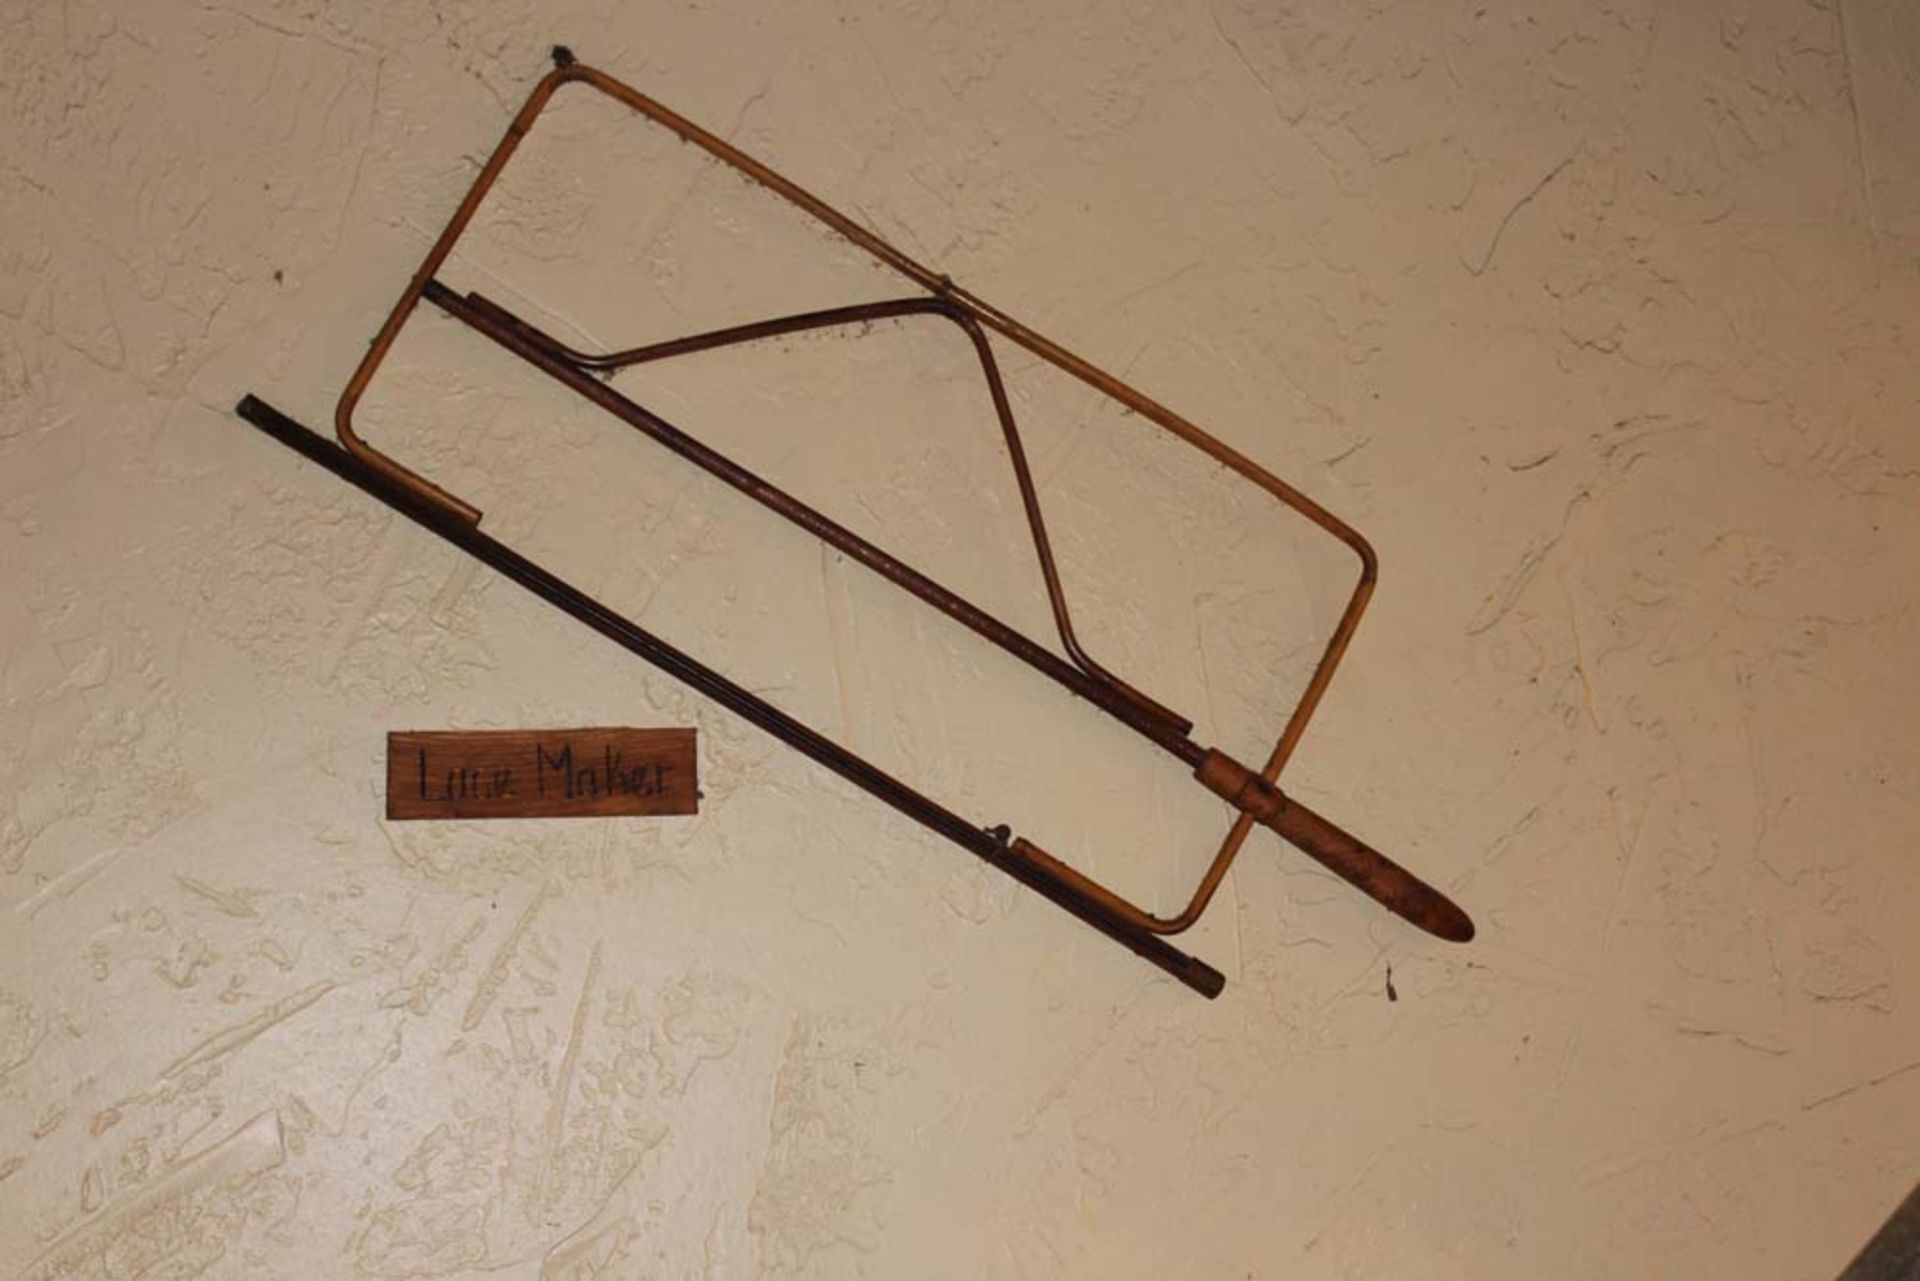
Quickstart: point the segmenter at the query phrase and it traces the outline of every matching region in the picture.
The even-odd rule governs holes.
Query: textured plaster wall
[[[6,3],[0,11],[0,1275],[30,1277],[1805,1277],[1832,1274],[1920,1174],[1920,429],[1920,13],[1900,0],[1494,4],[268,4]],[[967,284],[1188,413],[1355,521],[1381,549],[1382,589],[1288,785],[1449,889],[1480,921],[1472,947],[1433,943],[1258,836],[1190,943],[1230,980],[1211,1005],[267,442],[228,412],[252,388],[315,425],[556,40],[724,132]],[[977,643],[453,329],[423,316],[366,402],[368,432],[489,510],[487,523],[981,821],[1007,821],[1164,909],[1192,882],[1223,818],[1179,773]],[[1087,643],[1240,755],[1258,757],[1337,610],[1349,563],[1182,451],[1023,360],[1008,365]],[[615,344],[894,290],[853,256],[677,146],[583,97],[560,103],[448,271],[585,342]],[[621,385],[1045,636],[1005,461],[953,334],[907,323],[630,374]],[[390,727],[697,724],[708,798],[697,820],[389,826],[380,819],[381,735]]]

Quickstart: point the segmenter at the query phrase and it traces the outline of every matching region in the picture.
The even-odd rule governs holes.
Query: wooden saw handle
[[[1218,751],[1209,751],[1194,774],[1205,786],[1398,915],[1441,939],[1463,943],[1472,939],[1476,930],[1468,914],[1437,890],[1341,828],[1285,794],[1267,780]]]

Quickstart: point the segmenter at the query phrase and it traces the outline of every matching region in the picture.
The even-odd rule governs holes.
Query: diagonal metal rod
[[[1019,849],[1005,829],[976,826],[675,647],[480,530],[477,525],[383,474],[251,394],[240,400],[236,413],[260,430],[441,537],[658,668],[709,697],[919,823],[1021,882],[1209,999],[1224,989],[1224,975],[1151,933],[1135,927]]]
[[[960,596],[642,406],[557,353],[557,343],[535,327],[493,303],[478,303],[431,279],[423,287],[424,298],[634,428],[951,617],[1125,723],[1191,766],[1197,767],[1205,751],[1186,736],[1190,723],[1118,688],[1115,683],[1077,668]],[[866,304],[874,319],[906,312],[908,303]]]
[[[849,305],[757,321],[601,354],[580,352],[527,323],[478,292],[469,292],[465,299],[473,309],[525,334],[532,341],[580,369],[609,373],[645,363],[803,332],[917,315],[937,316],[954,324],[969,339],[981,367],[1014,473],[1062,646],[1077,665],[1185,736],[1193,729],[1192,721],[1169,709],[1104,667],[1084,651],[1075,632],[1035,485],[1001,372],[985,330],[972,315],[948,299],[926,296]],[[428,282],[422,294],[438,303],[443,288],[437,280]]]
[[[1474,927],[1465,913],[1446,896],[1219,751],[1202,746],[1106,684],[1090,677],[673,425],[557,354],[554,339],[495,304],[478,305],[430,279],[422,295],[609,413],[696,464],[1020,656],[1125,723],[1193,768],[1197,779],[1253,821],[1266,826],[1396,914],[1440,938],[1462,942],[1472,937]],[[1011,848],[1136,929],[1163,935],[1169,924],[1021,839]]]

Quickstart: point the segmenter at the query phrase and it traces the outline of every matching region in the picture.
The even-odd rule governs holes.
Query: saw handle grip
[[[1279,790],[1274,784],[1218,751],[1207,752],[1194,776],[1212,791],[1398,915],[1441,939],[1461,943],[1472,939],[1476,929],[1467,914],[1443,894],[1341,828]]]

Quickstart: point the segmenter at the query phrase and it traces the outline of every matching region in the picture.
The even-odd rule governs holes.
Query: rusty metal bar
[[[1005,827],[981,827],[970,823],[678,649],[481,531],[476,523],[328,441],[255,396],[246,395],[235,411],[263,432],[449,542],[611,640],[729,709],[932,831],[1007,873],[1201,994],[1213,998],[1225,987],[1219,971],[1121,919],[1022,851],[1017,853]]]
[[[580,370],[610,373],[634,365],[802,332],[918,315],[931,315],[951,321],[970,339],[985,377],[1022,498],[1053,613],[1064,648],[1082,671],[1113,689],[1179,737],[1191,732],[1192,723],[1105,669],[1084,652],[1075,635],[1026,456],[996,359],[979,325],[963,310],[942,298],[922,297],[858,304],[759,321],[600,355],[577,351],[476,292],[461,297],[435,280],[424,285],[423,296],[490,337],[507,331],[523,337],[530,347]],[[964,614],[949,606],[954,596],[888,557],[896,569],[869,565],[898,585],[1033,664],[1052,657],[1015,634],[1009,639],[1010,630],[970,605]],[[883,555],[852,533],[842,530],[837,532],[872,553]],[[781,494],[777,502],[792,502]]]
[[[1154,714],[1144,696],[1128,697],[1123,691],[1072,666],[1018,632],[806,504],[663,419],[555,353],[555,341],[495,304],[478,306],[435,280],[426,283],[422,295],[451,315],[538,368],[624,422],[960,622],[1161,745],[1197,765],[1199,750],[1180,747],[1191,724],[1168,713]],[[868,319],[877,318],[897,304],[874,304]]]
[[[1122,721],[1194,769],[1197,778],[1253,821],[1265,824],[1391,910],[1436,936],[1462,942],[1472,934],[1471,922],[1446,897],[1218,751],[1193,743],[1184,730],[1143,715],[1142,708],[1034,645],[1028,639],[630,399],[561,356],[563,345],[494,303],[480,307],[436,281],[428,281],[423,296],[596,405],[960,621]],[[1171,933],[1165,922],[1030,845],[1017,841],[1014,846],[1136,928],[1152,933]],[[881,303],[850,309],[871,320],[903,304]],[[709,334],[674,341],[675,345],[704,341],[719,345]]]

